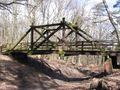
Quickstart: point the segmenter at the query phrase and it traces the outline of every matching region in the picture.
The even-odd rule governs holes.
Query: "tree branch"
[[[4,3],[5,2],[0,2],[0,5],[5,6],[9,6],[15,4],[25,5],[26,4],[21,2],[25,1],[27,0],[16,0],[16,2],[12,1],[14,2]]]
[[[6,2],[5,4],[4,2],[0,1],[0,8],[1,10],[6,10],[9,11],[12,15],[13,13],[10,7],[11,7],[11,5],[13,5],[13,4],[18,4],[18,5],[28,5],[27,3],[25,3],[27,0],[16,0],[16,1],[12,1],[12,2]],[[29,5],[30,5],[30,4]]]
[[[103,0],[103,3],[105,8],[108,15],[108,17],[110,21],[110,22],[112,25],[114,29],[114,32],[116,33],[117,41],[118,39],[118,44],[120,47],[120,42],[118,33],[118,29],[116,28],[115,23],[113,19],[109,10],[108,11],[108,6],[105,0]]]

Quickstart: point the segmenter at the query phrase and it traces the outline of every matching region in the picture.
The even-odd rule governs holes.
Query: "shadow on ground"
[[[0,60],[0,90],[46,90],[53,89],[59,87],[59,85],[53,80],[47,76],[39,72],[36,72],[39,70],[35,71],[37,70],[33,68],[31,68],[29,66],[22,64],[19,63],[15,61],[8,61]]]
[[[44,74],[52,78],[52,79],[56,79],[69,82],[80,81],[87,80],[91,78],[91,76],[82,77],[78,78],[74,77],[72,78],[68,77],[62,73],[60,69],[54,70],[53,68],[52,70],[52,66],[51,68],[48,63],[45,62],[45,60],[32,58],[28,57],[26,56],[28,55],[23,54],[22,56],[20,55],[21,56],[17,55],[12,55],[12,57],[13,59],[18,61],[19,62],[24,64],[30,67],[36,68],[35,69],[36,71]],[[83,71],[83,72],[79,70],[80,73],[83,73],[87,71]]]
[[[11,60],[0,60],[0,90],[2,89],[3,90],[80,90],[87,90],[82,88],[89,88],[90,82],[91,82],[91,78],[98,77],[96,78],[100,77],[100,78],[104,76],[102,73],[98,74],[99,73],[90,72],[92,71],[83,68],[77,67],[71,69],[71,67],[67,68],[67,66],[61,68],[62,69],[57,68],[52,67],[50,63],[49,65],[49,62],[45,62],[47,61],[42,59],[37,59],[29,57],[25,54],[23,52],[21,56],[18,52],[18,55],[14,54],[11,54]],[[71,75],[73,76],[69,77],[70,73],[74,73],[74,72],[74,70],[79,72],[80,75],[77,76],[73,74]],[[65,73],[64,70],[67,71],[71,72],[69,73]],[[53,66],[57,66],[55,65],[53,64]],[[75,73],[75,74],[79,74],[77,73]],[[73,83],[75,82],[76,84]],[[82,81],[84,82],[81,82]]]

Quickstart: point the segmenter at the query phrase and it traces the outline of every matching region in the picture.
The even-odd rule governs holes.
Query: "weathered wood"
[[[92,36],[88,34],[84,31],[79,28],[77,28],[79,31],[86,35],[90,38],[93,39]]]
[[[61,23],[58,23],[54,24],[49,24],[37,26],[30,26],[33,28],[40,28],[53,26],[57,26],[61,25]]]
[[[62,45],[62,49],[64,49],[65,45],[65,18],[63,18],[62,23],[63,28],[62,35],[62,42],[63,40]]]
[[[57,29],[58,30],[54,31],[45,39],[38,45],[33,49],[35,50],[40,47],[40,44],[41,46],[44,42],[45,44],[45,40],[46,41],[53,35],[61,28],[61,24]]]
[[[113,45],[114,47],[115,47],[116,42],[113,43],[113,41],[94,41],[92,37],[89,34],[82,30],[77,26],[71,25],[65,21],[65,18],[63,18],[63,20],[59,23],[51,24],[36,26],[31,26],[31,27],[25,34],[17,43],[12,49],[14,52],[16,48],[16,50],[19,50],[23,52],[27,52],[32,51],[32,54],[48,54],[56,52],[57,53],[59,48],[63,48],[63,50],[67,56],[72,55],[80,55],[78,54],[85,55],[109,55],[116,56],[120,53],[119,49],[112,50]],[[26,46],[29,46],[25,48],[26,44],[22,44],[21,42],[30,32],[31,37],[29,45]],[[72,33],[75,34],[75,39],[70,42],[66,40],[65,39],[69,37]],[[35,41],[34,37],[34,31],[40,35]],[[51,37],[55,37],[56,36],[58,40],[57,42],[50,40]],[[62,32],[62,38],[56,35],[57,31],[59,34],[59,30],[61,34],[61,30]],[[78,38],[82,38],[84,39],[83,41],[79,41],[80,39]],[[114,66],[117,62],[114,60],[113,62]],[[19,46],[21,43],[21,47],[17,48],[16,47]],[[113,58],[111,59],[115,59],[116,58],[111,57]],[[39,31],[40,29],[42,31]],[[65,32],[68,31],[67,33]],[[39,30],[38,29],[39,27]],[[39,41],[41,42],[38,42]]]
[[[45,39],[46,39],[46,37],[36,29],[34,29],[39,35]],[[54,43],[48,39],[48,42],[52,44]],[[46,34],[48,33],[47,31]]]
[[[41,36],[39,36],[38,40],[37,38],[36,41],[34,42],[34,46],[40,39],[41,38],[43,37]],[[46,31],[45,30],[44,32],[40,34],[44,35],[48,32]]]
[[[91,41],[90,40],[80,33],[69,25],[70,24],[65,23],[67,27],[74,31],[75,32],[81,37],[87,41]]]
[[[30,45],[31,51],[33,51],[34,43],[34,31],[32,27],[31,32],[31,47]]]
[[[66,38],[74,32],[72,31],[71,31],[64,37]]]
[[[2,51],[2,46],[0,46],[0,54]]]
[[[25,34],[25,36],[24,34],[22,38],[21,36],[21,38],[11,50],[14,50],[19,43],[26,37],[31,30],[33,28],[30,28]]]

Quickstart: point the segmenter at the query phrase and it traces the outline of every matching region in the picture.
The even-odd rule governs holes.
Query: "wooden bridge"
[[[14,46],[14,47],[8,49],[10,50],[5,49],[6,46],[2,45],[0,49],[2,53],[7,52],[23,52],[33,54],[45,54],[58,53],[62,51],[64,52],[64,56],[75,55],[80,55],[78,54],[85,55],[103,55],[107,56],[108,55],[112,57],[110,58],[116,59],[116,60],[112,61],[116,63],[117,57],[118,56],[120,55],[120,51],[118,46],[117,43],[118,42],[110,41],[95,41],[89,34],[82,30],[77,25],[72,25],[72,24],[65,21],[65,18],[63,18],[63,20],[59,23],[43,25],[36,26],[32,25],[28,31],[21,38]],[[26,42],[25,40],[29,35],[30,38],[31,39]]]

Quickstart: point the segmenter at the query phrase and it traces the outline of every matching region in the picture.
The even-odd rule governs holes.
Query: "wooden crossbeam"
[[[44,41],[46,41],[58,31],[61,27],[61,24],[57,29],[57,30],[52,32],[48,37],[45,38],[47,39],[45,39],[38,45],[33,49],[35,50],[41,46],[39,45],[43,45],[42,44],[46,42]]]
[[[40,32],[36,29],[34,29],[39,35],[45,39],[47,38]],[[50,46],[54,47],[53,44],[53,42],[48,39],[47,41],[51,43],[52,45]],[[46,31],[46,33],[47,33],[47,32]]]
[[[50,24],[37,26],[30,26],[33,28],[41,28],[53,26],[57,26],[61,25],[61,23],[58,23],[54,24]]]
[[[47,31],[55,31],[57,29],[55,28],[50,28],[46,27],[48,28],[41,27],[43,28],[39,28]],[[68,28],[64,27],[66,28],[64,29],[70,29]]]
[[[65,37],[66,38],[74,32],[74,31],[71,30]]]
[[[69,27],[67,28],[71,29],[71,28],[79,31],[83,33],[81,34],[84,34],[90,38],[93,39],[92,36],[87,33],[78,27],[77,28],[75,27],[70,26],[67,22],[66,23]]]
[[[36,32],[45,39],[47,38],[40,32],[36,29],[35,30]],[[51,44],[53,44],[52,41],[48,40]],[[47,32],[46,31],[46,33],[47,33]]]
[[[78,30],[89,37],[89,38],[93,39],[92,36],[91,36],[87,33],[79,28],[76,29]]]
[[[87,41],[91,41],[88,39],[83,35],[76,30],[68,24],[66,23],[65,23],[67,27],[74,31],[76,33]]]
[[[21,38],[14,46],[11,50],[14,50],[19,43],[24,39],[33,28],[30,28]]]
[[[32,44],[36,45],[34,44],[37,43],[40,39],[41,38],[43,37],[41,35],[40,38],[39,36],[37,40],[36,38],[36,41]],[[41,34],[44,35],[48,32],[46,31],[45,31]]]

